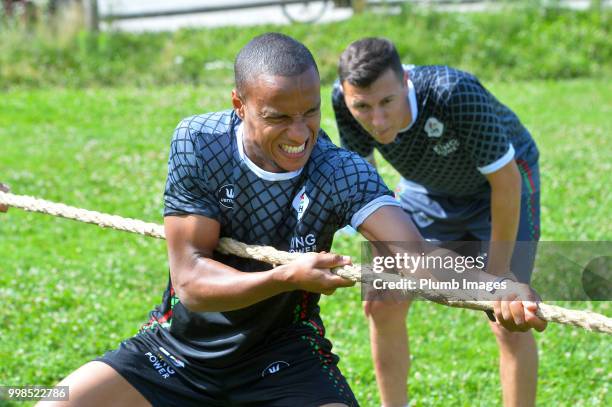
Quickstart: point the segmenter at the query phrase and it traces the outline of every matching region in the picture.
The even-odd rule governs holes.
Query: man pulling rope
[[[314,58],[304,45],[282,34],[270,33],[256,37],[243,47],[235,61],[235,82],[231,110],[195,115],[182,120],[176,128],[171,144],[164,200],[164,228],[169,258],[169,281],[160,306],[151,312],[150,320],[137,335],[123,341],[117,349],[83,365],[59,384],[71,387],[69,405],[275,405],[350,406],[359,405],[338,366],[339,357],[332,352],[318,308],[320,294],[331,294],[338,288],[352,286],[355,281],[334,275],[330,270],[351,265],[350,258],[329,253],[335,232],[349,224],[371,242],[405,242],[426,243],[377,173],[361,156],[336,147],[320,127],[321,116],[320,79]],[[536,294],[524,285],[510,285],[511,292],[493,303],[497,323],[511,330],[545,329],[547,322],[537,315]],[[273,267],[261,262],[222,252],[219,247],[224,237],[255,245],[272,246],[278,250],[312,252]],[[476,282],[493,282],[497,277],[480,271],[464,277]],[[108,224],[117,228],[121,219],[112,216]],[[149,227],[131,219],[131,228]],[[102,214],[92,212],[92,219],[103,219]],[[520,294],[528,294],[528,300],[515,299]],[[148,232],[162,234],[152,227]]]
[[[114,229],[154,237],[160,239],[165,239],[164,229],[162,225],[91,211],[28,196],[0,192],[0,211],[5,212],[9,206],[33,212],[43,213]],[[562,307],[540,303],[537,315],[545,321],[580,327],[594,332],[612,334],[612,318],[593,312],[567,309]],[[228,238],[221,238],[217,250],[223,253],[254,259],[272,264],[288,264],[301,254],[278,251],[272,247],[248,245]],[[491,302],[487,301],[470,301],[450,300],[441,296],[434,291],[422,291],[424,297],[439,304],[460,308],[464,308],[484,311],[493,309]],[[351,265],[331,269],[333,273],[356,282],[362,282],[361,266],[357,265]],[[9,190],[6,185],[0,184],[0,190],[5,191]]]

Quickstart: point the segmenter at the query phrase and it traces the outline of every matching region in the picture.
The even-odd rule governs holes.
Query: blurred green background
[[[161,223],[162,197],[169,143],[175,124],[186,115],[231,108],[232,62],[237,51],[254,35],[270,30],[284,32],[307,44],[317,59],[323,80],[323,127],[337,142],[337,134],[329,99],[337,58],[349,41],[372,35],[389,37],[397,44],[404,63],[451,65],[475,73],[494,94],[516,112],[531,131],[542,152],[542,240],[611,240],[612,226],[610,141],[612,109],[610,11],[571,11],[528,3],[492,12],[449,13],[405,7],[400,14],[368,13],[331,24],[188,29],[161,33],[86,32],[77,18],[55,21],[42,16],[31,24],[5,19],[0,24],[0,181],[10,185],[14,193],[32,195],[84,208]],[[0,219],[0,385],[51,385],[88,360],[97,357],[136,332],[160,297],[168,277],[165,242],[13,209]],[[412,365],[410,382],[411,405],[499,406],[501,397],[497,366],[497,349],[483,314],[418,302],[410,314],[408,324],[411,333]],[[609,405],[611,337],[553,324],[538,336],[541,360],[538,404],[561,406]],[[380,406],[369,353],[368,327],[362,315],[359,289],[346,289],[322,300],[322,314],[348,380],[363,406]],[[335,241],[334,250],[359,258],[359,237],[341,235]],[[560,305],[611,314],[608,302],[575,302]],[[399,178],[397,174],[378,156],[383,177],[392,189]]]

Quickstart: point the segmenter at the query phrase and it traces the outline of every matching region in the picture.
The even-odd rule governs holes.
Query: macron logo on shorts
[[[268,376],[269,375],[278,373],[282,368],[285,368],[290,366],[288,362],[282,361],[278,361],[272,363],[265,368],[262,372],[262,377]]]

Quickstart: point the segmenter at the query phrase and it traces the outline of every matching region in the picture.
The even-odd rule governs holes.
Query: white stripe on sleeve
[[[492,173],[500,169],[507,164],[514,158],[515,152],[514,148],[513,148],[512,144],[509,144],[509,148],[507,152],[500,158],[496,161],[487,165],[482,167],[478,167],[478,170],[484,175]]]

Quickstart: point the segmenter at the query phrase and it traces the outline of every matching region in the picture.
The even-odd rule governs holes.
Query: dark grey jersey
[[[217,220],[221,225],[221,237],[229,237],[248,244],[269,245],[283,251],[298,252],[330,250],[334,232],[348,224],[356,228],[380,206],[398,205],[376,171],[358,155],[338,148],[333,144],[322,130],[310,157],[304,169],[289,173],[270,173],[256,166],[243,151],[241,120],[231,111],[188,117],[177,126],[171,145],[168,175],[165,191],[165,216],[196,214]],[[300,291],[283,293],[243,309],[227,312],[194,313],[187,310],[176,297],[170,283],[164,297],[164,304],[152,314],[151,326],[162,325],[161,333],[192,359],[201,360],[209,364],[227,365],[266,340],[276,330],[293,330],[317,328],[323,335],[323,326],[319,318],[318,295]],[[269,270],[271,266],[260,262],[214,252],[214,259],[245,272]]]
[[[365,157],[373,153],[375,147],[382,155],[408,182],[407,192],[421,192],[429,195],[450,196],[474,196],[488,193],[489,185],[484,175],[496,171],[514,158],[525,161],[531,165],[537,163],[538,151],[533,139],[514,113],[487,91],[473,75],[445,66],[405,66],[409,76],[409,96],[413,118],[412,124],[398,135],[394,142],[384,145],[376,142],[352,116],[347,107],[339,83],[334,86],[332,100],[342,146]]]

